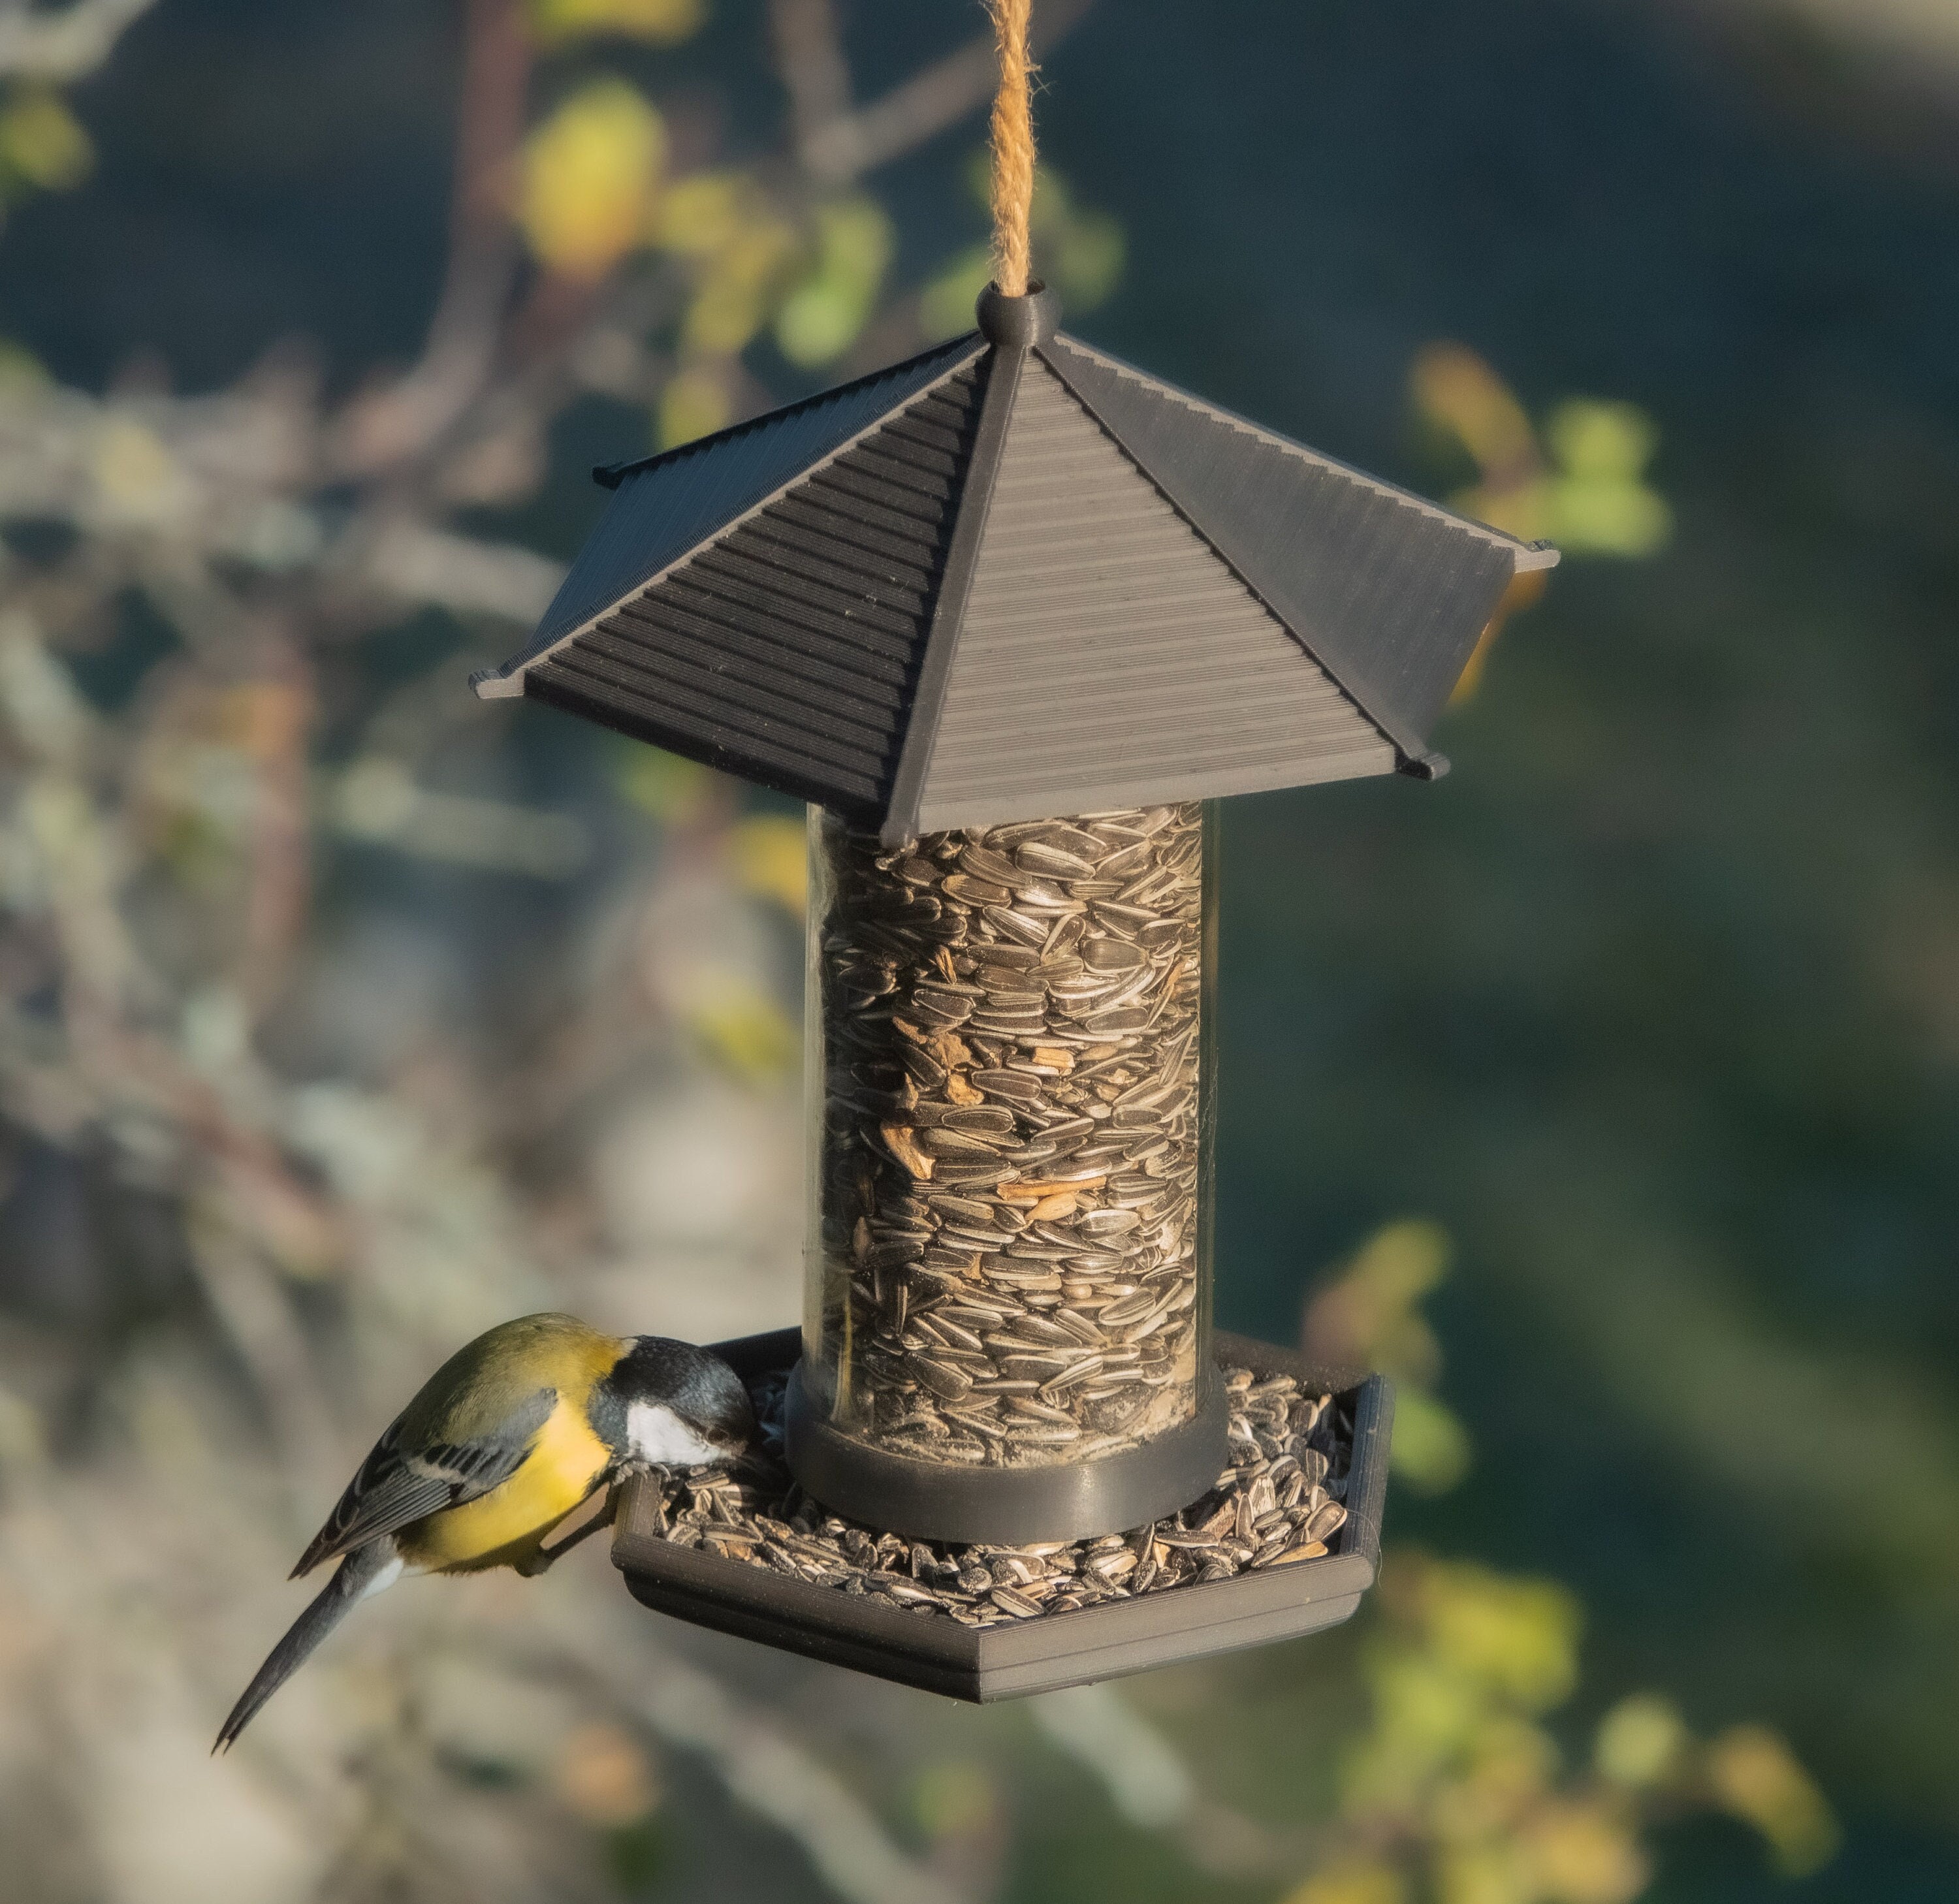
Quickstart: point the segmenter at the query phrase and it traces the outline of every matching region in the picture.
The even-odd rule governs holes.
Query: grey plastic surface
[[[839,812],[895,843],[921,833],[1422,768],[1428,731],[1513,575],[1557,557],[1354,471],[1055,333],[1050,294],[1013,300],[988,293],[980,334],[668,455],[601,473],[619,492],[525,653],[475,682],[487,697],[522,693]]]
[[[532,696],[783,791],[830,805],[850,817],[873,819],[884,813],[965,483],[984,373],[969,363],[956,370],[793,488],[531,667],[525,684]]]
[[[1093,807],[1135,806],[1393,771],[1395,747],[1197,535],[1036,354],[1022,371],[913,831],[926,832],[1079,811],[1084,786],[1094,788]]]
[[[1017,1544],[1089,1538],[1173,1515],[1205,1493],[1228,1461],[1227,1411],[1221,1390],[1208,1382],[1192,1419],[1130,1448],[1094,1459],[1025,1468],[966,1468],[897,1456],[840,1433],[811,1407],[795,1374],[789,1391],[786,1458],[791,1471],[808,1492],[837,1513],[913,1537],[959,1543]]]
[[[1024,351],[1046,342],[1056,334],[1059,316],[1059,300],[1040,281],[1033,281],[1024,295],[1008,297],[990,284],[981,292],[976,304],[976,319],[980,335],[990,344]]]
[[[613,500],[579,556],[523,653],[480,681],[506,679],[539,660],[555,644],[602,615],[706,542],[738,524],[784,486],[795,481],[976,354],[979,341],[970,335],[880,372],[662,454],[596,472],[597,479],[614,490]]]
[[[1346,687],[1407,754],[1421,754],[1429,731],[1517,569],[1522,544],[1334,462],[1067,338],[1056,338],[1042,353],[1072,389],[1150,473],[1154,481],[1336,680]]]
[[[1338,1624],[1354,1614],[1378,1569],[1393,1392],[1384,1378],[1316,1369],[1294,1351],[1223,1333],[1214,1344],[1219,1363],[1303,1376],[1338,1394],[1354,1407],[1355,1436],[1346,1499],[1350,1517],[1327,1557],[980,1631],[901,1607],[876,1595],[852,1595],[720,1556],[670,1544],[652,1531],[651,1483],[629,1484],[614,1535],[613,1559],[642,1604],[677,1617],[810,1658],[976,1703],[1019,1696],[1299,1636]],[[745,1376],[789,1366],[800,1351],[800,1331],[787,1329],[714,1346]]]

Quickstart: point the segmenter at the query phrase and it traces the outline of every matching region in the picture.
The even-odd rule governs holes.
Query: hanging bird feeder
[[[1428,733],[1515,576],[1555,563],[1555,552],[1463,519],[1198,399],[1059,332],[1056,298],[1024,276],[1025,192],[1013,189],[1025,77],[1009,44],[995,151],[1007,154],[1002,284],[981,296],[976,332],[891,368],[661,455],[598,471],[613,500],[525,653],[474,681],[479,696],[534,699],[810,803],[808,1217],[804,1327],[724,1347],[754,1385],[779,1392],[783,1458],[808,1503],[800,1525],[707,1504],[679,1528],[653,1483],[628,1492],[614,1550],[636,1595],[665,1612],[970,1699],[1005,1696],[1310,1631],[1347,1616],[1374,1576],[1391,1398],[1381,1379],[1322,1375],[1272,1347],[1212,1335],[1211,1255],[1216,905],[1211,803],[1223,795],[1397,772],[1430,780],[1447,770]]]

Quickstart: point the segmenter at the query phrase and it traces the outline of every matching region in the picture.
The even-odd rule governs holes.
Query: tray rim
[[[1354,1403],[1354,1432],[1346,1521],[1334,1552],[1286,1566],[984,1629],[768,1571],[745,1562],[670,1544],[650,1531],[650,1480],[637,1477],[625,1484],[611,1545],[612,1558],[637,1598],[658,1610],[755,1640],[973,1701],[1011,1696],[1263,1642],[1333,1625],[1352,1614],[1377,1575],[1394,1392],[1386,1377],[1317,1365],[1298,1352],[1233,1332],[1216,1332],[1213,1360],[1263,1376],[1291,1373]],[[791,1327],[710,1344],[745,1376],[792,1364],[801,1350],[801,1331]]]

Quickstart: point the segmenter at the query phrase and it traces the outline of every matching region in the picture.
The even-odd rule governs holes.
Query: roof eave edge
[[[799,398],[687,443],[646,456],[593,466],[590,474],[595,484],[609,490],[617,490],[627,476],[638,474],[672,458],[708,452],[718,441],[764,426],[806,405],[834,392],[818,392],[813,398]],[[878,376],[894,376],[939,351],[949,351],[962,344],[968,346],[952,363],[951,368],[964,367],[983,345],[983,340],[975,330],[951,338],[925,351],[837,388],[842,389]],[[937,378],[923,389],[935,387]]]
[[[1463,528],[1511,551],[1519,570],[1556,565],[1557,554],[1548,542],[1526,542],[1516,536],[1296,440],[1064,332],[1053,341],[1123,374],[1153,386],[1183,403],[1286,450],[1303,455],[1424,513]],[[1066,382],[1065,373],[1050,360],[1045,360]],[[1081,393],[1071,382],[1068,386],[1079,398]],[[1533,559],[1549,551],[1550,560]]]

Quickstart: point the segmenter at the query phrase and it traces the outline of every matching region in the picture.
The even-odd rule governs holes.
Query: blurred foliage
[[[614,782],[621,795],[658,822],[683,829],[702,817],[715,803],[722,789],[711,769],[661,749],[622,743],[614,750]]]
[[[861,195],[821,205],[816,209],[814,256],[810,271],[785,297],[775,320],[775,335],[785,357],[800,367],[813,369],[843,354],[858,337],[875,306],[893,249],[891,221],[875,202]]]
[[[1671,541],[1674,524],[1670,505],[1646,482],[1644,473],[1658,446],[1658,431],[1652,420],[1631,403],[1579,398],[1564,400],[1550,411],[1541,433],[1533,427],[1521,402],[1487,361],[1463,344],[1442,341],[1424,347],[1410,368],[1409,387],[1414,412],[1439,447],[1468,455],[1481,479],[1447,499],[1460,512],[1526,541],[1550,541],[1564,557],[1641,559],[1660,554]],[[1459,703],[1474,697],[1497,636],[1510,617],[1541,599],[1547,582],[1543,571],[1528,571],[1517,575],[1459,678],[1453,697]]]
[[[1428,346],[1416,357],[1409,379],[1416,411],[1425,424],[1455,441],[1476,463],[1481,480],[1451,496],[1450,506],[1525,541],[1551,540],[1567,555],[1643,557],[1662,551],[1673,533],[1671,509],[1643,478],[1658,445],[1658,432],[1651,420],[1632,404],[1573,398],[1558,404],[1546,417],[1541,433],[1534,429],[1519,402],[1486,361],[1463,345],[1445,343]]]
[[[808,854],[805,825],[796,820],[775,814],[757,814],[743,819],[732,830],[729,843],[732,871],[738,884],[746,891],[775,901],[800,925],[806,908],[808,889]]]
[[[36,189],[65,190],[79,184],[88,174],[94,163],[94,148],[89,136],[59,93],[43,87],[14,89],[0,106],[0,203]]]
[[[1371,1726],[1347,1747],[1341,1776],[1340,1821],[1351,1840],[1287,1897],[1287,1904],[1361,1904],[1432,1897],[1437,1904],[1629,1904],[1647,1892],[1656,1861],[1651,1832],[1693,1810],[1723,1810],[1755,1829],[1786,1875],[1807,1876],[1834,1855],[1838,1834],[1827,1804],[1778,1734],[1761,1725],[1735,1726],[1705,1743],[1694,1737],[1672,1702],[1653,1692],[1627,1695],[1598,1722],[1586,1763],[1570,1767],[1549,1716],[1570,1701],[1580,1682],[1580,1606],[1564,1587],[1403,1549],[1386,1557],[1379,1591],[1386,1618],[1368,1642],[1363,1664],[1373,1706]],[[1466,1436],[1432,1394],[1442,1357],[1418,1306],[1447,1273],[1449,1239],[1433,1223],[1406,1220],[1380,1230],[1308,1306],[1303,1340],[1314,1356],[1385,1369],[1397,1381],[1395,1467],[1410,1480],[1437,1492],[1453,1485],[1467,1465]],[[1422,1428],[1411,1442],[1401,1431],[1411,1402]]]
[[[538,41],[548,47],[584,38],[611,35],[660,46],[675,45],[692,36],[706,21],[705,0],[529,0],[529,17]]]
[[[1713,1741],[1705,1755],[1703,1774],[1707,1789],[1716,1803],[1757,1830],[1770,1844],[1780,1870],[1792,1878],[1808,1876],[1832,1859],[1839,1847],[1841,1836],[1826,1799],[1777,1734],[1764,1726],[1744,1725],[1729,1728]]]
[[[487,1579],[389,1596],[309,1667],[228,1761],[205,1760],[212,1724],[295,1604],[279,1576],[376,1428],[458,1338],[546,1303],[705,1339],[778,1324],[795,1306],[800,1226],[795,941],[806,880],[802,826],[694,763],[580,734],[575,769],[546,776],[534,727],[462,697],[460,671],[520,642],[562,573],[467,504],[524,498],[551,433],[595,400],[679,443],[763,407],[771,354],[807,370],[964,328],[987,264],[980,249],[895,294],[891,215],[861,184],[713,132],[645,49],[687,42],[707,19],[696,0],[471,0],[459,151],[510,119],[489,207],[468,212],[422,359],[341,386],[290,352],[207,396],[172,396],[147,369],[97,396],[0,357],[0,1816],[11,1887],[33,1904],[497,1904],[686,1893],[978,1904],[1017,1883],[1012,1848],[1052,1803],[1094,1866],[1324,1904],[1624,1904],[1647,1883],[1658,1825],[1710,1809],[1745,1822],[1792,1877],[1817,1869],[1836,1840],[1830,1808],[1776,1732],[1747,1725],[1700,1738],[1667,1696],[1634,1692],[1581,1735],[1561,1720],[1578,1680],[1579,1609],[1564,1588],[1407,1550],[1394,1555],[1357,1643],[1329,1640],[1304,1693],[1274,1663],[1062,1696],[1033,1714],[957,1715],[788,1660],[698,1643],[630,1604],[599,1557],[535,1586]],[[1624,405],[1567,402],[1537,428],[1488,367],[1456,348],[1417,366],[1416,400],[1481,472],[1465,506],[1580,553],[1643,554],[1665,539],[1649,423]],[[1444,1233],[1408,1221],[1383,1229],[1329,1279],[1304,1324],[1316,1354],[1386,1368],[1401,1386],[1394,1461],[1403,1480],[1445,1490],[1470,1459],[1423,1305],[1449,1270]],[[1076,313],[1111,295],[1125,264],[1122,228],[1043,170],[1034,208],[1037,265]],[[59,89],[21,79],[0,104],[0,194],[65,189],[89,168],[92,140]],[[1267,1762],[1241,1779],[1200,1736],[1251,1737],[1262,1699],[1278,1709]],[[821,0],[776,0],[821,43],[836,21]]]
[[[1472,1457],[1469,1438],[1460,1420],[1434,1393],[1443,1366],[1440,1345],[1418,1307],[1447,1276],[1452,1248],[1446,1233],[1432,1223],[1410,1220],[1385,1226],[1314,1296],[1304,1315],[1303,1341],[1310,1353],[1329,1366],[1377,1369],[1392,1377],[1398,1389],[1391,1458],[1395,1471],[1423,1491],[1441,1492],[1456,1484],[1468,1471]]]
[[[594,80],[567,98],[530,135],[525,145],[520,221],[533,252],[548,268],[579,280],[595,281],[605,277],[625,255],[652,239],[666,153],[666,136],[662,118],[636,89],[620,78]]]

